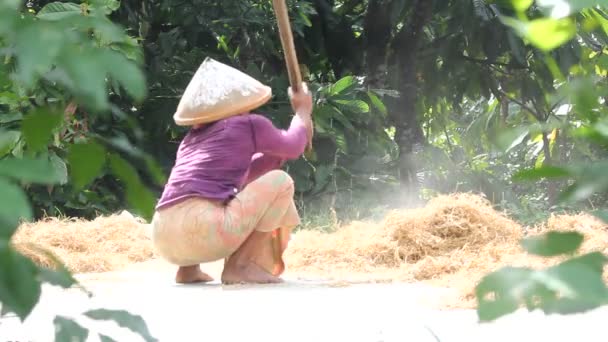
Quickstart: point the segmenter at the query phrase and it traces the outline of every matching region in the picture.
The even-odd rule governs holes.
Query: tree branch
[[[536,111],[522,102],[510,96],[504,92],[500,90],[497,90],[503,97],[512,102],[517,104],[524,109],[529,112],[536,118],[542,117]]]
[[[462,55],[461,58],[467,61],[473,62],[479,64],[491,66],[501,66],[519,70],[526,70],[529,68],[526,66],[517,66],[506,63],[498,62],[492,62],[487,59],[478,59],[467,56]]]

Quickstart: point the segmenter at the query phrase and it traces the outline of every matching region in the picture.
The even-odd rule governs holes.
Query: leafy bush
[[[513,312],[523,305],[529,310],[540,309],[547,313],[578,313],[608,304],[608,288],[603,280],[603,270],[608,261],[608,256],[598,252],[575,256],[555,266],[540,271],[522,267],[505,267],[484,277],[477,287],[478,313],[481,320],[489,321]],[[527,20],[526,13],[531,10],[532,1],[512,1],[517,10],[518,19],[506,17],[502,19],[536,47],[547,52],[559,47],[575,36],[577,30],[573,19],[579,10],[588,19],[594,17],[595,2],[569,2],[568,14],[548,7],[549,16]],[[605,110],[599,106],[599,93],[589,88],[594,82],[596,66],[592,64],[581,67],[591,68],[590,72],[572,72],[566,77],[560,77],[561,89],[560,94],[571,100],[579,118],[577,127],[566,131],[574,138],[605,148],[608,143],[608,137],[603,130],[605,123]],[[536,164],[533,168],[517,172],[513,178],[517,180],[568,179],[568,184],[558,197],[559,202],[568,204],[587,200],[595,194],[608,191],[608,178],[605,174],[607,160],[603,158],[592,162],[571,164],[567,166]],[[542,236],[526,238],[522,242],[523,248],[531,254],[546,257],[575,254],[585,237],[575,232],[549,232]],[[531,126],[519,127],[514,130],[528,135],[531,131]],[[546,55],[546,61],[549,67],[554,66],[551,55]],[[608,217],[600,210],[597,215],[608,222]]]
[[[54,269],[41,268],[15,250],[10,242],[19,224],[34,217],[29,195],[40,200],[42,190],[52,194],[55,186],[71,185],[62,189],[62,195],[75,200],[92,192],[85,190],[107,167],[126,187],[127,200],[145,217],[150,217],[154,197],[143,185],[138,174],[116,148],[115,140],[84,131],[78,131],[74,111],[77,107],[92,117],[107,115],[114,107],[110,99],[123,91],[136,100],[142,100],[146,93],[145,78],[139,66],[138,45],[107,17],[119,4],[114,1],[91,1],[80,4],[55,2],[44,6],[37,14],[27,10],[20,1],[2,1],[0,5],[0,54],[5,62],[0,65],[0,119],[2,124],[0,136],[0,299],[2,316],[13,312],[23,321],[29,316],[40,298],[43,283],[67,288],[78,284],[67,269],[49,252],[42,250],[57,264]],[[138,333],[147,341],[154,341],[141,317],[126,312],[99,309],[83,313],[94,320],[111,320]],[[87,329],[70,319],[58,316],[55,320],[57,340],[74,339],[84,341],[89,334]]]

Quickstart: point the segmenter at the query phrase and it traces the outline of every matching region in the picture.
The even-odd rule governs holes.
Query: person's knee
[[[282,170],[272,170],[266,175],[271,179],[273,184],[277,185],[283,192],[288,192],[292,195],[295,191],[294,181],[288,173]]]

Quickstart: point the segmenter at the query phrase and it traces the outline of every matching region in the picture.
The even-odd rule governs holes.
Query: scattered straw
[[[53,268],[54,263],[38,251],[32,245],[47,249],[60,259],[73,273],[100,272],[116,270],[133,263],[150,259],[153,255],[153,249],[146,232],[145,225],[128,214],[99,217],[92,221],[76,219],[68,219],[48,218],[34,223],[24,224],[17,231],[12,241],[17,249],[40,265]]]
[[[459,295],[443,305],[447,307],[472,307],[474,303],[473,290],[478,281],[486,274],[506,265],[536,267],[546,266],[558,262],[559,258],[548,259],[534,257],[524,253],[519,244],[524,235],[524,228],[503,214],[494,210],[490,202],[481,197],[470,194],[455,194],[435,197],[423,208],[394,211],[388,214],[384,221],[379,223],[353,223],[330,234],[313,231],[302,231],[297,233],[286,253],[286,262],[290,271],[304,276],[325,277],[335,280],[368,281],[427,281],[435,285],[458,288]],[[605,251],[608,247],[608,232],[605,224],[588,215],[566,216],[552,216],[546,224],[528,229],[530,235],[552,230],[577,230],[587,236],[581,251]]]
[[[324,233],[307,230],[295,234],[285,255],[288,273],[305,277],[321,278],[341,284],[363,282],[424,281],[458,290],[458,295],[442,303],[442,308],[474,307],[473,290],[478,281],[486,274],[504,266],[546,267],[564,259],[559,257],[549,259],[530,256],[522,250],[519,243],[525,234],[539,234],[547,231],[577,230],[586,236],[581,252],[608,251],[608,226],[595,218],[586,214],[553,216],[543,224],[525,229],[506,215],[495,211],[490,202],[483,198],[472,194],[453,194],[434,198],[423,208],[393,211],[381,222],[355,222],[332,233]],[[14,239],[15,246],[41,265],[50,265],[47,259],[27,246],[32,243],[51,250],[75,273],[115,270],[153,257],[153,249],[143,224],[127,214],[98,218],[94,221],[49,219],[20,227]]]

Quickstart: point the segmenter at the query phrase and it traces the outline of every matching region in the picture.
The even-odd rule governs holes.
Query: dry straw
[[[62,260],[70,271],[77,273],[100,272],[116,270],[130,264],[147,260],[153,257],[153,249],[147,234],[145,225],[128,214],[115,215],[99,217],[92,221],[72,219],[47,218],[38,222],[22,225],[16,233],[13,239],[13,243],[18,250],[34,260],[37,264],[48,267],[53,266],[53,262],[30,245],[41,247],[50,251]]]
[[[474,303],[473,290],[478,281],[486,274],[506,265],[517,266],[542,267],[560,262],[560,258],[545,259],[530,256],[521,249],[520,242],[525,234],[537,234],[550,230],[577,230],[585,235],[582,252],[599,251],[606,252],[608,248],[608,226],[595,218],[585,214],[553,216],[543,224],[525,229],[506,215],[493,209],[491,203],[482,197],[471,194],[454,194],[435,197],[424,208],[391,211],[382,222],[354,222],[330,234],[316,231],[301,231],[295,234],[285,255],[288,274],[295,276],[321,278],[337,281],[360,282],[421,281],[458,289],[459,295],[441,304],[445,307],[472,307]],[[144,224],[127,215],[114,215],[107,217],[100,217],[93,221],[48,219],[21,227],[13,240],[16,246],[40,264],[49,265],[49,261],[26,246],[29,242],[49,249],[61,258],[71,270],[78,273],[116,270],[133,263],[153,258],[154,253]]]
[[[380,223],[359,222],[348,225],[331,234],[314,231],[303,231],[297,234],[287,253],[286,260],[289,270],[305,277],[322,277],[337,280],[364,281],[426,281],[436,285],[460,289],[458,297],[443,303],[443,307],[472,307],[474,303],[473,290],[478,281],[486,274],[507,265],[518,266],[539,267],[554,264],[564,259],[557,258],[547,259],[530,256],[521,249],[520,242],[524,235],[524,228],[503,214],[494,210],[490,202],[483,198],[472,194],[453,194],[434,198],[423,208],[393,211]],[[574,216],[552,216],[545,224],[527,229],[528,234],[537,234],[550,230],[576,230],[585,234],[586,239],[581,252],[604,251],[608,248],[608,232],[605,224],[591,216],[582,214]]]

